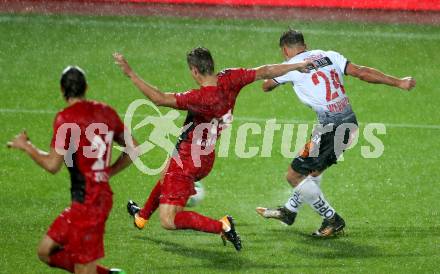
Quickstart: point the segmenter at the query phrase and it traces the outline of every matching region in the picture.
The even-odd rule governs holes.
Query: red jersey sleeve
[[[254,69],[250,69],[239,68],[235,69],[230,69],[226,71],[225,70],[225,74],[229,74],[228,81],[229,79],[229,84],[233,86],[236,89],[240,89],[249,84],[255,81],[256,74],[256,70]]]
[[[203,96],[201,91],[199,90],[192,90],[181,93],[178,93],[174,94],[175,98],[176,98],[177,108],[183,110],[188,110],[193,112],[195,111],[196,112],[205,105],[206,98]]]

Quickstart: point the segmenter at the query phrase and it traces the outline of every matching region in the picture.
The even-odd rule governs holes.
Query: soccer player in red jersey
[[[155,210],[159,207],[160,221],[163,228],[172,230],[179,229],[191,229],[211,233],[220,234],[225,242],[230,240],[238,252],[241,248],[241,240],[235,230],[232,216],[224,216],[220,221],[209,218],[192,211],[188,211],[184,209],[188,199],[191,195],[195,194],[194,183],[208,175],[213,165],[215,157],[214,149],[215,141],[219,136],[225,123],[232,123],[232,115],[236,99],[241,89],[248,84],[261,79],[271,79],[293,70],[307,71],[312,63],[308,61],[303,61],[297,64],[285,64],[267,65],[252,69],[228,69],[216,74],[214,70],[214,61],[208,49],[199,47],[194,49],[187,54],[187,62],[192,76],[200,87],[183,93],[164,93],[143,80],[134,72],[121,54],[115,52],[114,57],[116,62],[141,92],[156,105],[188,111],[183,133],[182,133],[176,146],[178,161],[175,156],[170,159],[161,179],[157,182],[143,208],[139,208],[134,202],[130,201],[127,206],[129,212],[134,218],[136,228],[142,229]]]
[[[110,107],[100,102],[85,100],[87,85],[84,72],[80,68],[68,66],[63,72],[61,78],[61,90],[68,106],[57,114],[54,123],[54,128],[50,151],[47,153],[36,148],[28,138],[26,132],[22,132],[8,143],[9,147],[24,151],[41,167],[53,174],[59,171],[64,161],[70,173],[71,181],[71,205],[62,212],[55,220],[39,244],[38,253],[40,260],[52,267],[61,268],[73,273],[95,274],[114,273],[125,273],[118,269],[110,269],[98,264],[97,261],[104,256],[103,236],[106,222],[112,207],[112,193],[109,183],[109,178],[119,172],[130,164],[135,154],[129,155],[129,153],[135,153],[134,140],[130,139],[126,144],[124,137],[124,126],[117,113]],[[113,141],[127,148],[113,164],[109,165],[111,158],[111,150]]]

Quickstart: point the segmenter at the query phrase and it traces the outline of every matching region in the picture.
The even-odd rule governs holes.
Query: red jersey
[[[232,115],[237,96],[243,87],[255,81],[256,70],[252,69],[246,69],[241,68],[237,69],[228,69],[221,72],[217,75],[217,86],[207,86],[181,93],[175,94],[178,109],[188,110],[188,114],[185,122],[185,126],[191,125],[182,134],[179,139],[179,144],[183,142],[191,144],[196,143],[200,145],[205,145],[210,134],[215,136],[215,140],[219,136],[223,127],[227,124],[232,122]],[[206,133],[198,140],[193,140],[194,131],[200,124],[205,124],[205,131],[211,131]],[[213,127],[209,130],[209,124]]]
[[[108,184],[108,168],[111,158],[111,153],[112,143],[114,139],[123,138],[124,126],[116,111],[103,103],[85,100],[76,103],[59,112],[56,116],[53,127],[53,135],[51,146],[56,149],[58,153],[65,155],[64,159],[65,163],[69,170],[71,178],[71,196],[73,201],[86,204],[93,203],[102,191],[111,194],[111,190]]]

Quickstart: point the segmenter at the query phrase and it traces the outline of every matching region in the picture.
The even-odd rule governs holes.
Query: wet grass
[[[105,264],[121,267],[129,273],[427,273],[438,272],[440,228],[438,201],[440,191],[438,187],[440,118],[437,109],[440,105],[438,69],[435,61],[440,59],[438,51],[440,28],[408,25],[395,25],[180,19],[175,18],[32,16],[0,15],[0,83],[2,98],[0,105],[0,120],[3,127],[0,143],[4,143],[24,127],[36,145],[47,149],[51,136],[51,126],[54,113],[64,106],[59,91],[59,74],[67,64],[78,64],[86,70],[90,86],[88,97],[110,103],[122,113],[133,100],[142,97],[113,64],[110,53],[121,50],[140,74],[164,90],[181,91],[196,87],[186,68],[185,53],[194,46],[204,45],[212,50],[217,67],[250,67],[281,61],[276,39],[288,25],[303,29],[310,48],[332,49],[341,52],[354,63],[372,66],[399,76],[411,75],[417,78],[418,86],[413,92],[407,93],[384,86],[371,85],[347,78],[346,87],[360,122],[382,122],[387,124],[387,135],[378,135],[386,148],[381,158],[363,159],[360,147],[369,143],[362,137],[359,144],[347,153],[344,161],[327,171],[323,181],[323,188],[328,198],[347,221],[347,230],[344,237],[321,241],[308,236],[321,222],[308,207],[301,212],[294,226],[290,227],[261,219],[253,212],[257,205],[273,206],[283,203],[289,194],[289,188],[284,181],[284,173],[290,161],[280,154],[281,132],[275,133],[272,157],[239,158],[235,156],[232,138],[229,156],[218,158],[212,174],[203,181],[208,195],[196,211],[217,218],[229,212],[237,219],[237,227],[243,238],[244,250],[237,254],[230,245],[224,249],[218,236],[187,231],[169,232],[160,228],[157,216],[153,216],[147,229],[141,232],[134,229],[124,209],[127,198],[144,201],[158,176],[144,176],[133,167],[112,180],[114,207],[107,224]],[[37,243],[52,221],[69,202],[69,182],[66,170],[55,176],[47,174],[18,152],[13,153],[2,146],[0,150],[0,198],[0,237],[3,250],[0,254],[0,273],[56,273],[38,261],[35,252]],[[250,120],[264,126],[260,119],[271,118],[313,121],[314,114],[300,104],[288,85],[270,94],[261,93],[258,83],[244,89],[237,102],[232,137],[243,121]],[[159,166],[165,158],[163,153],[155,151],[144,158],[150,163]],[[261,147],[262,135],[249,136],[248,144]],[[146,132],[134,132],[138,139],[145,140]]]

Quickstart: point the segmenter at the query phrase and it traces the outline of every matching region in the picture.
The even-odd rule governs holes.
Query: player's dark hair
[[[209,50],[205,48],[201,47],[197,47],[190,51],[187,55],[187,62],[189,67],[193,67],[197,68],[199,72],[203,75],[210,75],[214,73],[214,61]]]
[[[279,42],[279,46],[281,47],[286,46],[305,45],[304,41],[304,37],[301,31],[293,30],[294,29],[289,29],[289,30],[283,33],[280,38]]]
[[[61,86],[63,90],[63,94],[66,100],[70,98],[76,98],[83,97],[87,88],[87,84],[84,71],[80,68],[76,66],[69,66],[63,70],[60,81]]]

